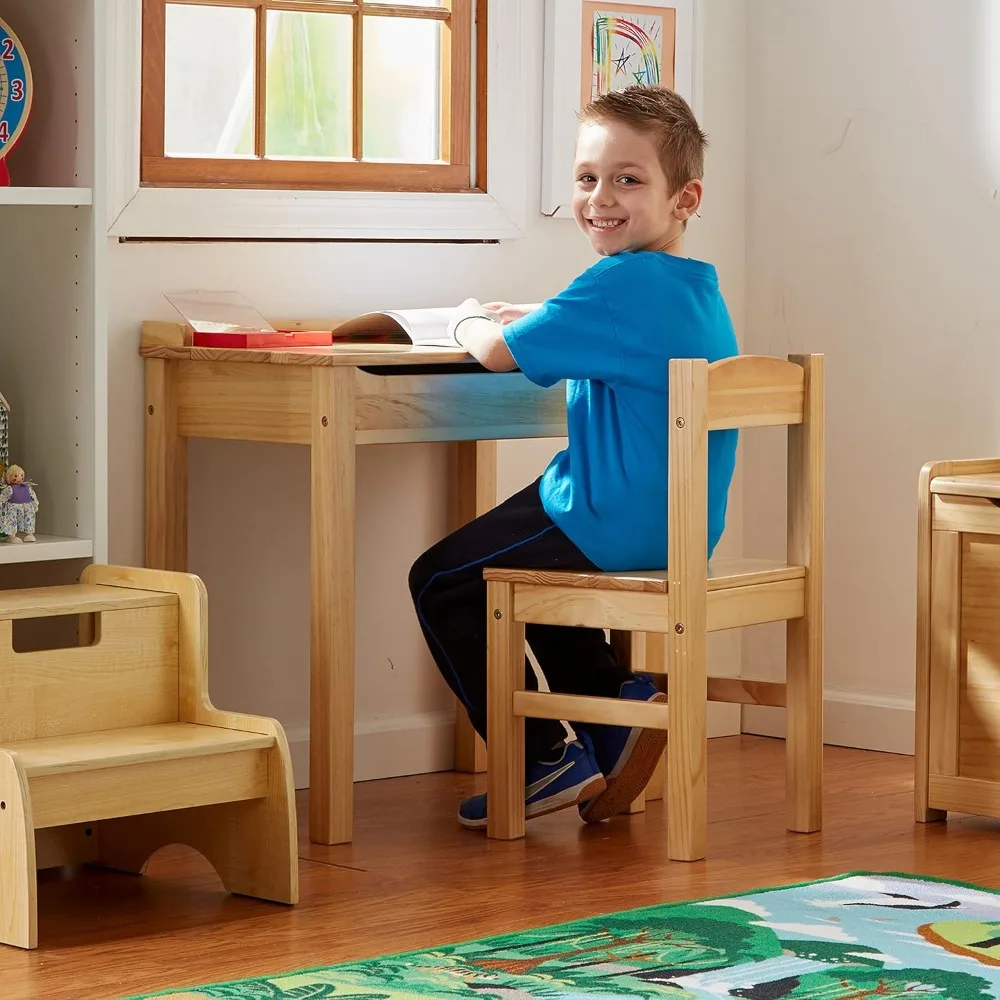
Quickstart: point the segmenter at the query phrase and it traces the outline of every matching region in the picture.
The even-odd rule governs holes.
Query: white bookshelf
[[[0,187],[0,206],[11,205],[40,206],[66,206],[75,207],[92,205],[92,192],[91,188],[73,187]]]
[[[8,544],[0,545],[0,565],[65,560],[90,559],[93,555],[93,544],[91,540],[38,534],[34,543]]]
[[[18,145],[7,160],[13,185],[0,191],[0,389],[11,404],[10,459],[39,484],[38,542],[21,544],[0,543],[0,565],[54,562],[54,572],[66,573],[65,560],[107,559],[107,381],[106,278],[107,238],[104,196],[106,170],[104,132],[105,0],[0,0],[0,16],[13,28],[27,50],[35,85],[32,115]]]

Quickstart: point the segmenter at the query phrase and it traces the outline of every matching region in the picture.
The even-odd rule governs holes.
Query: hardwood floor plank
[[[227,895],[206,862],[186,849],[172,848],[156,856],[144,879],[90,869],[42,872],[39,896],[39,950],[29,953],[0,947],[0,994],[6,1000],[113,1000],[138,993],[282,972],[478,937],[611,911],[830,876],[854,869],[906,871],[1000,887],[1000,822],[962,816],[943,824],[915,824],[912,805],[913,758],[825,747],[825,828],[808,836],[785,831],[783,742],[757,737],[737,737],[710,742],[708,859],[690,864],[667,861],[664,804],[648,802],[646,812],[590,827],[568,811],[530,822],[525,841],[499,842],[459,828],[453,815],[463,796],[485,788],[485,777],[447,772],[357,785],[354,843],[330,847],[308,843],[306,796],[300,795],[301,903],[295,909]]]

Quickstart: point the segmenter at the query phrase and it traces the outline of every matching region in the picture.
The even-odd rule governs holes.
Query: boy
[[[464,705],[476,730],[486,739],[486,588],[483,567],[618,571],[665,568],[667,544],[667,367],[671,357],[719,359],[739,352],[714,266],[682,256],[686,222],[701,206],[705,137],[685,100],[663,87],[636,87],[599,97],[581,112],[575,159],[574,216],[601,259],[557,295],[535,308],[465,301],[456,311],[450,328],[455,339],[486,368],[496,371],[518,370],[543,388],[567,379],[568,448],[558,454],[538,481],[432,547],[412,566],[410,586],[419,622],[442,675]],[[526,817],[533,817],[577,804],[585,821],[599,821],[622,811],[647,784],[668,740],[664,730],[576,724],[576,740],[569,740],[557,721],[526,719]],[[650,680],[619,663],[601,630],[528,624],[525,634],[551,691],[651,701],[665,700]],[[736,431],[709,434],[709,551],[722,533],[736,450]],[[459,821],[469,828],[486,828],[486,795],[476,795],[460,804]],[[537,687],[532,670],[526,665],[527,685]]]

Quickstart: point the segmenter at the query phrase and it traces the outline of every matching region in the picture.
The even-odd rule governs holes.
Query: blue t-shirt
[[[667,516],[668,361],[673,358],[706,358],[709,362],[738,354],[738,344],[713,265],[649,250],[605,257],[532,313],[504,327],[505,340],[516,363],[527,379],[545,388],[567,378],[568,447],[555,456],[540,480],[541,501],[547,514],[591,561],[606,572],[666,568]],[[708,539],[710,555],[724,530],[728,493],[736,459],[737,430],[710,431],[708,450]]]

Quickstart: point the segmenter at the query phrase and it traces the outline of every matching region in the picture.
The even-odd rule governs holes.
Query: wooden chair
[[[488,837],[511,840],[524,835],[524,717],[670,729],[667,757],[667,855],[674,860],[698,860],[706,855],[706,714],[708,701],[786,706],[788,828],[809,833],[821,827],[822,740],[823,476],[823,355],[782,358],[739,356],[712,364],[692,358],[670,362],[668,572],[586,573],[487,568],[488,594]],[[788,425],[787,561],[749,559],[707,560],[707,439],[710,430]],[[667,635],[667,703],[656,704],[524,690],[524,623],[558,624]],[[783,619],[788,624],[785,683],[706,677],[706,633]]]
[[[173,842],[193,846],[211,862],[230,892],[291,904],[299,898],[295,802],[289,754],[283,729],[275,720],[215,709],[209,699],[207,665],[207,595],[201,579],[184,573],[94,565],[85,568],[81,584],[0,592],[0,942],[25,948],[37,947],[36,869],[89,862],[139,874],[154,851]],[[81,645],[17,653],[12,643],[15,619],[81,616]]]

